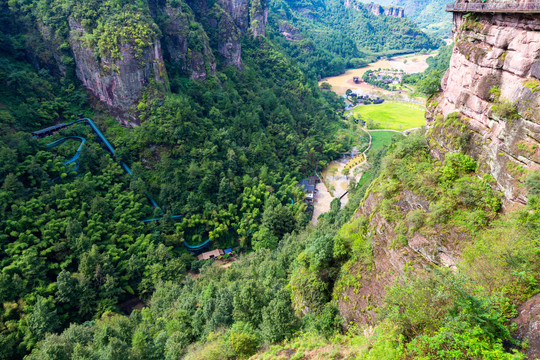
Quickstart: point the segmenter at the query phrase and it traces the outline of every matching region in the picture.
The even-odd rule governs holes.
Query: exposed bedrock
[[[494,184],[503,192],[505,207],[517,206],[527,201],[524,181],[530,171],[540,169],[540,59],[540,16],[512,14],[462,16],[457,13],[454,17],[454,37],[455,45],[449,68],[442,81],[443,91],[428,101],[426,138],[433,156],[442,160],[448,152],[464,151],[478,161],[481,176],[491,176],[496,180]],[[384,199],[373,186],[357,210],[357,216],[367,220],[366,238],[373,244],[372,261],[368,266],[359,261],[347,267],[334,289],[334,298],[344,319],[359,324],[375,323],[375,308],[381,304],[387,288],[409,268],[421,271],[427,265],[438,265],[453,268],[460,257],[463,246],[471,240],[469,233],[449,225],[439,224],[428,230],[407,234],[406,243],[397,244],[396,224],[383,217]],[[399,209],[398,220],[407,223],[408,213],[416,211],[430,212],[430,204],[421,195],[404,188],[391,203]],[[523,312],[519,324],[520,337],[531,337],[532,330],[537,329],[537,322],[529,321],[538,311],[536,301],[528,313]]]
[[[69,23],[71,31],[69,41],[75,60],[77,77],[90,92],[115,112],[121,118],[133,124],[137,123],[136,117],[128,112],[138,102],[144,89],[152,79],[159,84],[165,85],[167,75],[163,61],[160,42],[155,40],[152,44],[144,48],[140,53],[133,44],[122,44],[120,48],[121,58],[99,58],[92,48],[81,39],[85,32],[84,28],[76,21],[70,18]]]
[[[525,203],[526,197],[523,182],[529,170],[540,169],[540,80],[540,63],[539,59],[540,41],[540,17],[520,14],[476,14],[466,17],[456,13],[454,17],[454,37],[455,45],[449,68],[442,81],[443,92],[430,101],[427,115],[428,137],[434,155],[440,158],[448,151],[464,150],[478,161],[482,171],[494,177],[507,202]],[[446,119],[448,114],[458,112],[463,127],[452,126]]]
[[[180,1],[147,0],[147,13],[141,13],[141,27],[152,29],[148,38],[110,37],[107,44],[96,41],[96,30],[86,28],[79,19],[68,16],[69,38],[57,38],[39,18],[36,25],[53,55],[50,59],[34,58],[36,67],[51,66],[63,77],[66,73],[66,67],[62,60],[64,54],[54,50],[69,42],[69,48],[62,50],[73,56],[75,74],[94,97],[107,106],[116,117],[125,124],[134,125],[138,124],[137,107],[146,88],[151,85],[163,94],[168,88],[168,77],[165,63],[174,65],[175,71],[180,70],[180,75],[194,79],[203,80],[216,73],[217,66],[225,67],[230,65],[242,69],[241,48],[241,35],[264,36],[268,13],[266,0],[220,0],[212,4],[202,0]]]

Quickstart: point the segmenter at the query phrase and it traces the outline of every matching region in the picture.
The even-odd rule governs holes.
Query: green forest
[[[316,80],[322,75],[340,74],[345,68],[360,66],[379,56],[438,48],[443,41],[423,33],[412,20],[381,17],[341,6],[338,2],[249,1],[248,25],[228,14],[228,8],[219,2],[170,0],[64,0],[14,0],[0,3],[0,301],[0,360],[285,359],[523,359],[528,343],[517,338],[512,321],[519,305],[540,291],[539,237],[540,175],[532,171],[522,183],[529,202],[510,212],[503,212],[503,193],[473,158],[461,152],[448,153],[443,159],[432,158],[424,128],[408,135],[387,132],[371,136],[343,116],[345,102],[333,92],[320,90]],[[203,79],[190,78],[187,68],[165,51],[161,82],[150,78],[128,115],[136,114],[138,126],[121,126],[122,114],[102,101],[81,80],[81,65],[75,60],[74,47],[80,46],[102,64],[113,64],[93,74],[99,80],[123,71],[144,72],[149,48],[165,41],[172,22],[156,10],[160,5],[175,9],[187,20],[186,53],[208,71]],[[351,149],[351,136],[362,133],[361,145],[370,145],[362,175],[349,183],[347,204],[335,198],[313,226],[305,192],[297,185]],[[440,246],[457,246],[463,255],[452,268],[410,257],[403,273],[380,272],[376,264],[380,251],[406,253],[419,234],[431,238],[443,233],[455,241]],[[406,82],[431,95],[436,93],[453,49],[443,46],[424,73],[404,78]],[[81,121],[42,139],[31,135],[34,131],[81,118],[90,117],[116,150],[113,157],[92,129]],[[200,244],[210,240],[209,249],[233,249],[221,259],[197,260],[202,251],[189,251],[185,244]],[[270,6],[266,35],[255,35],[257,10]],[[382,279],[384,296],[357,296],[362,286]],[[241,66],[227,65],[227,46],[241,46]],[[289,41],[280,35],[284,22],[298,30],[303,40]],[[404,197],[422,196],[421,206],[404,210],[400,205]],[[133,50],[137,68],[112,66],[127,57],[127,49]],[[66,137],[85,139],[79,157],[69,164],[82,142],[66,141],[57,146],[47,146]],[[441,121],[461,127],[460,114],[451,114]],[[388,244],[376,243],[380,232],[389,231]]]
[[[327,76],[339,75],[347,69],[361,67],[381,56],[388,56],[436,49],[443,44],[439,38],[425,34],[413,21],[407,18],[397,18],[389,16],[376,16],[368,12],[362,5],[357,9],[353,7],[346,7],[339,1],[332,0],[318,1],[295,1],[273,0],[270,5],[272,11],[269,16],[270,30],[270,37],[282,46],[287,53],[295,59],[307,74],[321,78]],[[294,41],[287,41],[279,32],[295,30],[299,32],[301,39]]]
[[[426,61],[428,63],[428,67],[424,72],[416,74],[404,75],[403,82],[414,86],[418,92],[420,92],[430,96],[441,91],[441,80],[447,69],[448,69],[453,48],[453,44],[452,44],[439,48],[437,55],[428,57]]]

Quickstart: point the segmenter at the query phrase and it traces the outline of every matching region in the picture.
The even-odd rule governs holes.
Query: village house
[[[198,255],[198,259],[199,261],[212,259],[214,258],[218,258],[224,255],[226,253],[221,249],[216,249],[211,251],[210,251],[202,253],[203,254]]]

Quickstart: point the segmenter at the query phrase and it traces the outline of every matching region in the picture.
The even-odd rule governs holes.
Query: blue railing
[[[34,137],[45,137],[53,135],[57,131],[78,123],[86,123],[90,125],[92,129],[111,154],[113,159],[117,161],[114,147],[110,143],[92,120],[88,118],[83,118],[70,123],[60,124],[56,126],[43,129],[46,130],[50,130],[50,132],[42,133],[39,130],[33,133]],[[68,136],[55,141],[47,145],[49,147],[57,146],[69,139],[80,140],[81,143],[75,155],[70,159],[64,162],[65,165],[75,162],[80,155],[82,148],[86,141],[84,138],[76,136]],[[183,244],[189,251],[198,251],[207,247],[210,243],[212,239],[208,239],[198,245],[192,245],[184,241]],[[136,179],[128,165],[123,162],[119,162],[119,163],[126,173],[130,175],[132,178]],[[159,209],[163,215],[165,215],[160,207],[154,199],[147,194],[146,195],[153,207]],[[151,218],[140,221],[143,223],[147,223],[162,220],[163,216],[159,218]],[[179,219],[183,217],[182,215],[172,215],[171,219]],[[76,171],[78,168],[78,164],[76,164]]]

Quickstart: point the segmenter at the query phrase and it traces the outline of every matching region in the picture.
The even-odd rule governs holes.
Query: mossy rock
[[[491,89],[500,84],[500,80],[495,74],[489,74],[482,77],[478,82],[476,89],[476,95],[482,99],[482,100],[489,101],[491,96]]]

